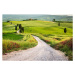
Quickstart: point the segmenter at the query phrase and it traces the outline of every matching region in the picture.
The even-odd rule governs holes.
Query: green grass
[[[60,26],[58,26],[58,22],[44,21],[38,20],[34,20],[36,21],[9,21],[13,23],[12,24],[5,22],[3,22],[3,39],[6,40],[10,40],[11,42],[11,40],[15,42],[21,46],[20,48],[24,48],[23,49],[25,48],[23,47],[28,48],[32,47],[32,44],[34,47],[33,43],[35,43],[36,46],[36,41],[34,42],[28,40],[32,40],[34,38],[30,35],[33,34],[31,35],[35,35],[39,37],[43,40],[49,44],[51,45],[49,46],[53,46],[52,47],[61,42],[66,40],[67,38],[67,40],[73,37],[73,23],[63,22],[60,23]],[[23,25],[21,26],[24,27],[24,34],[16,34],[15,31],[16,33],[15,26],[16,25],[18,24],[19,24]],[[68,29],[67,30],[67,33],[64,33],[64,28]],[[68,51],[69,54],[71,54],[73,53]],[[13,34],[10,34],[11,33]]]
[[[33,35],[27,34],[15,34],[17,33],[14,34],[10,33],[12,34],[7,33],[9,34],[5,33],[3,36],[3,53],[12,52],[10,51],[19,50],[27,49],[33,47],[37,45],[37,41],[34,39],[35,38],[31,36]],[[20,46],[18,47],[14,46],[16,45],[13,46],[13,44],[14,44],[16,43],[16,44]],[[12,43],[12,42],[13,42],[14,43]],[[10,48],[11,47],[13,48]]]
[[[62,51],[65,52],[65,55],[68,56],[69,60],[73,60],[73,39],[71,37],[71,39],[63,41],[55,45],[54,48]]]
[[[72,26],[73,28],[72,23],[62,23],[59,27],[57,22],[41,21],[12,21],[13,24],[17,25],[18,24],[22,24],[22,26],[23,26],[25,31],[23,32],[28,33],[38,33],[45,34],[49,34],[60,35],[58,34],[62,35],[68,35],[72,36]],[[66,34],[64,33],[64,29],[66,26],[67,30],[67,33]]]
[[[24,36],[24,35],[13,33],[4,33],[3,35],[3,39],[8,40],[21,40]]]
[[[3,22],[3,28],[2,26],[3,32],[1,33],[10,33],[15,32],[15,25],[13,25],[7,22]]]

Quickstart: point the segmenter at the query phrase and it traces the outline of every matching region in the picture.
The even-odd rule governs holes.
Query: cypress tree
[[[22,32],[24,32],[24,27],[20,28],[22,29]]]
[[[58,22],[58,26],[60,26],[60,22]]]
[[[55,22],[55,19],[51,20],[54,22]]]
[[[15,30],[17,30],[17,26],[15,26]]]
[[[64,33],[68,32],[67,31],[66,27],[65,29],[64,27]]]
[[[20,23],[19,25],[19,29],[23,28],[22,27]]]

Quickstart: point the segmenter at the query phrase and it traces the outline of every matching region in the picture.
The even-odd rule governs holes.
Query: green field
[[[34,39],[32,35],[35,35],[39,37],[43,40],[49,44],[53,47],[57,44],[63,41],[68,40],[73,37],[73,23],[60,23],[60,26],[58,26],[58,22],[46,21],[37,20],[33,21],[9,21],[13,23],[12,24],[5,22],[3,22],[3,40],[7,41],[7,40],[15,42],[21,46],[17,49],[23,49],[32,47],[36,45],[37,45],[37,43],[35,39]],[[17,24],[21,24],[24,28],[24,33],[18,34],[14,32],[16,32],[15,27]],[[66,34],[65,32],[64,34],[64,28],[68,29],[67,30]],[[29,40],[34,40],[32,42]],[[10,52],[9,50],[8,52]]]
[[[39,36],[40,35],[50,39],[53,39],[58,38],[59,40],[56,39],[58,42],[63,40],[71,38],[73,35],[72,34],[73,32],[72,27],[73,29],[72,23],[60,23],[60,25],[59,27],[57,22],[43,21],[11,21],[14,25],[21,24],[22,24],[22,25],[24,28],[24,33],[28,33],[33,34]],[[67,28],[67,33],[64,33],[64,28]],[[14,30],[14,29],[13,28],[13,30]]]

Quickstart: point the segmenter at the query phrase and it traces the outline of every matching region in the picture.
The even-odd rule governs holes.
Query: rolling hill
[[[52,21],[54,19],[57,21],[72,21],[73,20],[73,16],[63,15],[40,15],[42,14],[36,15],[38,14],[34,15],[28,15],[24,14],[26,15],[22,14],[23,15],[19,14],[20,15],[14,14],[3,14],[2,18],[3,16],[3,21],[8,21],[6,20],[15,21],[19,21],[28,19],[33,18],[31,19],[36,19],[46,21]]]

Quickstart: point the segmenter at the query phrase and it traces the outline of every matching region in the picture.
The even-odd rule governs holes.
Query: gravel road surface
[[[64,53],[58,50],[56,50],[51,47],[43,41],[37,37],[36,36],[32,36],[38,41],[38,45],[32,48],[26,49],[28,50],[24,50],[14,51],[9,53],[5,53],[8,55],[3,55],[2,57],[4,62],[5,61],[68,61],[68,59],[64,54]]]

